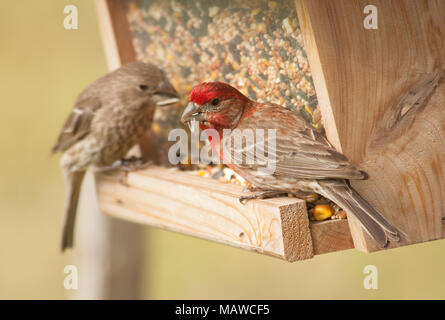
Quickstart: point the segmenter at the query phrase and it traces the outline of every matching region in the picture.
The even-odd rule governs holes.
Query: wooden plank
[[[145,170],[130,173],[126,180],[127,186],[118,182],[115,176],[105,175],[97,175],[97,189],[101,211],[115,217],[215,241],[281,258],[288,261],[293,261],[311,258],[313,253],[308,217],[305,202],[295,198],[281,198],[249,201],[243,206],[238,199],[245,188],[238,185],[221,183],[213,179],[201,177],[174,169],[168,169],[154,166]]]
[[[445,2],[440,0],[396,1],[376,0],[371,3],[378,8],[378,30],[366,30],[363,25],[364,16],[363,9],[370,1],[332,0],[296,0],[297,10],[318,97],[328,137],[334,145],[356,163],[360,164],[370,177],[368,181],[357,181],[352,184],[367,200],[379,210],[396,226],[407,234],[408,239],[400,244],[407,244],[441,238],[443,236],[441,219],[445,208],[445,115],[443,107],[445,103],[445,88],[440,76],[445,63]],[[355,219],[348,219],[356,248],[366,251],[376,250],[375,244],[362,230]]]
[[[118,0],[95,0],[99,23],[99,26],[108,64],[110,70],[116,69],[123,64],[130,62],[135,61],[136,55],[132,42],[131,36],[125,10],[125,2]]]
[[[140,297],[141,276],[143,271],[142,254],[146,252],[143,247],[144,243],[141,227],[127,222],[117,220],[100,214],[96,204],[94,180],[89,172],[82,186],[82,194],[78,212],[82,213],[78,220],[78,235],[74,251],[76,262],[82,274],[79,279],[79,290],[73,292],[75,299],[136,299]],[[116,16],[119,16],[119,2],[113,1],[95,1],[106,56],[110,70],[118,68],[121,63],[132,61],[134,56],[128,48],[123,51],[123,29],[116,27]]]
[[[310,224],[312,240],[315,255],[344,250],[354,248],[354,246],[348,223],[346,219],[344,220],[332,220],[311,222]]]

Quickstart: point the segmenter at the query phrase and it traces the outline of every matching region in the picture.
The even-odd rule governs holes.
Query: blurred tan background
[[[0,92],[1,106],[0,129],[0,299],[61,299],[71,297],[63,286],[64,266],[74,263],[72,251],[62,255],[59,251],[61,214],[63,209],[64,187],[58,164],[59,156],[50,156],[50,149],[74,99],[84,87],[107,71],[93,4],[91,0],[49,0],[40,2],[20,0],[0,2]],[[404,299],[408,298],[445,299],[445,240],[437,241],[367,255],[353,250],[319,256],[309,261],[290,264],[280,260],[181,235],[145,227],[146,253],[141,298],[150,299],[214,299],[223,298],[308,299],[313,298]],[[79,12],[79,29],[67,31],[63,27],[63,7],[68,4],[77,5]],[[370,264],[378,266],[378,290],[365,290],[363,268]],[[89,218],[80,213],[81,220]]]

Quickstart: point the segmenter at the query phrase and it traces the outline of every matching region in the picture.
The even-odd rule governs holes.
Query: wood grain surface
[[[321,254],[338,251],[354,248],[354,246],[351,234],[347,220],[328,220],[324,221],[319,221],[311,222],[310,226],[314,252],[316,255]]]
[[[146,268],[143,264],[143,256],[146,252],[144,247],[143,234],[141,226],[103,216],[99,214],[94,214],[90,211],[99,211],[94,198],[89,191],[89,199],[85,206],[92,215],[86,219],[80,227],[82,236],[77,250],[81,252],[78,262],[83,271],[82,275],[83,285],[77,293],[76,298],[85,299],[140,299],[142,273]],[[117,69],[124,64],[135,60],[135,53],[132,45],[124,10],[121,1],[113,0],[95,0],[96,12],[107,64],[110,71]],[[88,172],[87,184],[84,191],[94,190],[94,180]],[[140,153],[137,145],[133,150],[136,154]]]
[[[313,255],[352,248],[352,240],[346,220],[337,220],[309,223],[305,202],[295,198],[280,198],[248,201],[244,206],[238,200],[240,195],[250,194],[244,187],[233,184],[223,184],[214,179],[201,177],[182,171],[154,166],[144,170],[130,173],[123,184],[119,181],[116,175],[98,175],[96,181],[100,208],[103,213],[125,220],[157,227],[227,244],[292,261],[307,259]]]
[[[443,238],[441,218],[445,215],[445,88],[442,77],[445,64],[445,2],[440,0],[396,1],[377,0],[372,2],[378,10],[378,30],[365,30],[363,23],[365,16],[363,9],[370,2],[342,0],[331,1],[315,0],[297,0],[296,5],[311,68],[328,138],[336,147],[365,170],[370,176],[370,180],[353,182],[353,186],[392,223],[407,235],[401,243],[390,245],[395,246]],[[378,249],[354,219],[348,219],[356,248],[366,251]]]
[[[99,197],[99,205],[102,212],[120,218],[198,237],[216,241],[274,256],[290,261],[312,258],[313,254],[312,244],[305,201],[294,198],[282,198],[250,201],[243,206],[238,199],[244,188],[238,185],[221,183],[213,179],[201,177],[174,169],[152,167],[146,170],[130,173],[126,180],[127,186],[117,181],[115,176],[99,175],[97,181],[97,189]]]

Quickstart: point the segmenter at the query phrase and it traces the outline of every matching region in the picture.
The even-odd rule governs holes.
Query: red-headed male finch
[[[272,103],[258,103],[249,99],[236,89],[227,84],[218,82],[200,83],[194,87],[190,96],[190,102],[184,111],[182,117],[182,122],[198,121],[201,129],[214,129],[219,135],[219,139],[209,137],[212,148],[227,165],[253,185],[264,191],[257,195],[245,198],[263,197],[279,193],[315,192],[336,203],[350,214],[356,217],[368,233],[384,248],[389,240],[400,241],[400,233],[375,209],[350,186],[348,179],[366,179],[366,174],[358,169],[343,155],[335,150],[326,139],[301,117],[288,109]],[[244,138],[240,144],[231,142],[242,137],[246,129],[251,129],[255,132],[262,128],[266,132],[271,129],[275,132],[275,147],[268,151],[268,156],[263,156],[270,138],[261,143]],[[274,171],[259,170],[268,160],[273,162]],[[227,161],[228,153],[232,159],[244,159],[244,161]],[[253,154],[252,149],[258,147],[262,150]],[[231,149],[226,154],[225,148]]]
[[[73,246],[73,234],[78,200],[82,181],[87,168],[91,165],[98,167],[110,167],[114,162],[124,158],[128,152],[151,126],[154,113],[156,106],[168,105],[178,101],[178,94],[166,77],[163,71],[153,65],[140,62],[134,62],[125,65],[95,81],[80,94],[74,104],[73,109],[67,119],[52,150],[54,152],[64,152],[60,162],[66,180],[67,190],[62,235],[62,251]]]

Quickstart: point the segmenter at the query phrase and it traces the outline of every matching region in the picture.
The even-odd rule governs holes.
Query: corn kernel
[[[192,85],[188,84],[187,83],[184,87],[185,92],[187,92],[187,93],[191,91],[193,87]]]
[[[139,8],[138,7],[135,3],[130,3],[129,6],[129,10],[131,13],[135,13],[137,12]]]
[[[277,4],[278,6],[277,2],[273,1],[269,1],[271,2],[268,2],[268,5],[270,9],[274,9],[277,8]]]
[[[256,27],[256,31],[259,32],[265,32],[266,30],[266,29],[265,25],[261,23],[262,24],[257,24]]]
[[[161,126],[157,123],[153,123],[152,126],[152,131],[156,133],[162,132],[161,131]]]
[[[314,218],[318,221],[326,220],[327,219],[331,217],[333,213],[332,208],[329,206],[331,205],[316,205],[314,208]]]
[[[205,176],[206,174],[206,172],[205,171],[201,169],[201,170],[198,171],[198,176]]]

